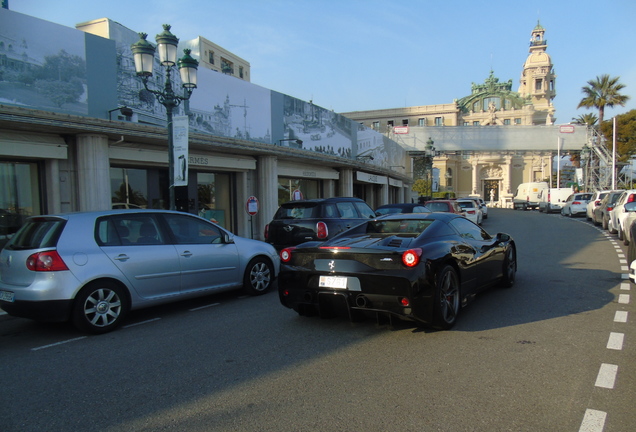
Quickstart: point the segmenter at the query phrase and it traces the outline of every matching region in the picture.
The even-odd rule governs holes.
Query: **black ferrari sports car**
[[[455,323],[461,307],[466,305],[479,291],[495,285],[510,287],[514,285],[517,267],[516,245],[511,236],[503,233],[492,236],[479,226],[460,215],[448,213],[423,213],[390,215],[370,220],[348,230],[325,242],[309,242],[280,250],[281,266],[279,278],[279,297],[282,304],[302,315],[318,315],[322,317],[343,315],[353,320],[372,314],[381,322],[394,317],[441,329],[450,329]]]

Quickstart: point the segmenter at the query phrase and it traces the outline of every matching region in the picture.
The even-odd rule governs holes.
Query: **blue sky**
[[[518,90],[520,74],[528,53],[530,34],[539,19],[546,31],[545,36],[557,76],[555,104],[557,123],[567,123],[573,118],[591,111],[576,108],[582,97],[581,87],[600,74],[618,75],[626,86],[623,92],[632,98],[626,106],[606,110],[606,119],[636,108],[636,0],[526,2],[511,0],[448,0],[444,1],[418,0],[383,1],[369,0],[159,0],[148,1],[128,0],[88,1],[66,0],[9,0],[9,9],[71,27],[78,23],[107,17],[137,32],[147,32],[152,41],[164,22],[171,24],[173,33],[184,40],[202,36],[250,62],[252,83],[340,112],[450,103],[470,93],[472,83],[483,83],[492,69],[501,82],[512,79],[514,92]]]

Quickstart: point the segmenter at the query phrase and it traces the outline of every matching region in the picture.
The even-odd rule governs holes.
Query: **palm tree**
[[[621,77],[611,77],[607,74],[595,77],[597,78],[586,83],[589,84],[581,89],[585,96],[576,108],[586,107],[587,108],[597,108],[599,112],[598,121],[599,125],[603,123],[605,107],[612,107],[616,105],[624,106],[629,98],[627,95],[623,95],[619,93],[626,86],[618,82]]]
[[[597,124],[598,119],[597,115],[593,113],[589,113],[581,115],[575,118],[572,118],[572,122],[570,123],[581,125],[593,126]]]

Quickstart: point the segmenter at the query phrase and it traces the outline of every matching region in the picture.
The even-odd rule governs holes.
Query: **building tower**
[[[533,124],[538,125],[553,124],[555,120],[554,115],[555,110],[553,106],[552,101],[556,95],[555,79],[556,78],[550,56],[546,53],[547,45],[547,40],[544,39],[545,30],[538,21],[536,27],[532,30],[528,57],[523,66],[518,93],[523,97],[528,98],[534,109]]]

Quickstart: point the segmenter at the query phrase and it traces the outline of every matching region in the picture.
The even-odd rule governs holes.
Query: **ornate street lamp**
[[[198,61],[190,56],[191,50],[185,48],[183,57],[177,61],[177,50],[179,39],[170,32],[171,25],[163,24],[164,31],[156,36],[157,48],[148,42],[146,33],[139,33],[140,40],[131,46],[135,64],[136,74],[142,81],[146,90],[156,96],[159,102],[166,108],[167,118],[169,162],[169,200],[170,210],[175,210],[174,172],[175,174],[174,159],[173,124],[172,119],[173,111],[181,102],[190,99],[193,89],[197,87],[197,75]],[[166,78],[163,90],[156,90],[148,88],[148,80],[153,74],[154,59],[155,51],[159,51],[159,60],[161,65],[166,68]],[[171,72],[175,65],[179,67],[184,95],[180,96],[175,93],[172,86]]]

